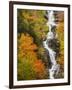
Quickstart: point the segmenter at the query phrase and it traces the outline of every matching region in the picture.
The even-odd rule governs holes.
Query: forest
[[[46,10],[34,10],[22,9],[18,9],[17,12],[17,80],[32,80],[45,79],[49,79],[49,74],[48,70],[50,61],[49,60],[49,56],[46,55],[48,54],[43,46],[43,42],[42,44],[44,37],[45,39],[47,32],[48,34],[49,28],[46,24],[47,23],[47,19],[45,18],[46,12]],[[59,53],[56,59],[60,66],[60,70],[58,76],[54,77],[57,78],[64,78],[64,13],[62,11],[56,12],[56,17],[54,18],[58,18],[58,22],[56,23],[58,24],[56,28],[56,32],[58,35],[58,39],[60,43]]]

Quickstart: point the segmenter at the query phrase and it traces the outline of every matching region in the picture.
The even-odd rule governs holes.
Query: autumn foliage
[[[36,74],[36,78],[39,79],[45,78],[46,72],[44,63],[42,63],[42,60],[36,60],[34,63],[33,68],[34,66],[34,70]]]
[[[48,26],[46,25],[47,21],[44,16],[46,15],[46,10],[29,10],[18,9],[17,12],[17,79],[20,80],[31,80],[44,79],[48,79],[49,77],[48,68],[49,62],[48,51],[47,53],[43,46],[43,39],[45,39],[48,32]],[[58,62],[60,66],[60,71],[58,79],[59,78],[63,78],[64,76],[64,19],[63,12],[59,12],[57,13],[59,20],[58,24],[56,28],[56,32],[58,35],[58,39],[60,42],[60,51],[59,55],[56,60],[57,60],[57,64]]]
[[[45,78],[46,72],[45,67],[41,59],[40,61],[37,57],[37,52],[36,54],[37,47],[35,43],[34,45],[33,38],[28,34],[21,34],[21,37],[18,38],[18,80],[25,80],[36,79],[40,79]]]

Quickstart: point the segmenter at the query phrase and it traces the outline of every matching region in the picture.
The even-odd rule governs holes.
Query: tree
[[[46,70],[46,69],[43,62],[41,61],[43,60],[39,60],[37,56],[36,49],[37,51],[37,47],[35,43],[34,45],[33,39],[28,33],[24,34],[23,32],[23,35],[22,33],[20,38],[18,34],[18,64],[17,62],[18,66],[18,80],[28,80],[39,79],[46,78],[46,73],[47,75]]]

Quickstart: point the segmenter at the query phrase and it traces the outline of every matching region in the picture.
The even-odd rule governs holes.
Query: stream
[[[49,53],[49,57],[51,62],[51,66],[52,65],[50,69],[48,69],[49,71],[49,77],[50,79],[54,79],[56,77],[53,75],[58,75],[60,66],[61,65],[57,64],[56,59],[56,52],[51,48],[49,44],[50,44],[50,41],[56,38],[58,37],[56,36],[58,36],[54,30],[56,28],[57,24],[55,22],[54,11],[50,10],[46,12],[48,13],[47,16],[48,17],[47,26],[49,27],[49,31],[46,36],[46,40],[43,41],[43,46]]]

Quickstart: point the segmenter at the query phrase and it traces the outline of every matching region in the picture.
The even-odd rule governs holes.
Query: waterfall
[[[49,77],[50,79],[54,79],[54,75],[57,74],[58,74],[59,70],[59,64],[57,64],[56,59],[56,52],[50,47],[49,46],[49,42],[48,41],[55,39],[57,35],[53,30],[54,29],[55,29],[57,25],[56,24],[55,22],[54,11],[51,10],[47,11],[48,15],[47,14],[48,19],[47,26],[49,27],[49,31],[46,36],[46,40],[44,42],[43,40],[43,45],[44,47],[49,53],[50,60],[52,65],[50,69],[49,70]]]

